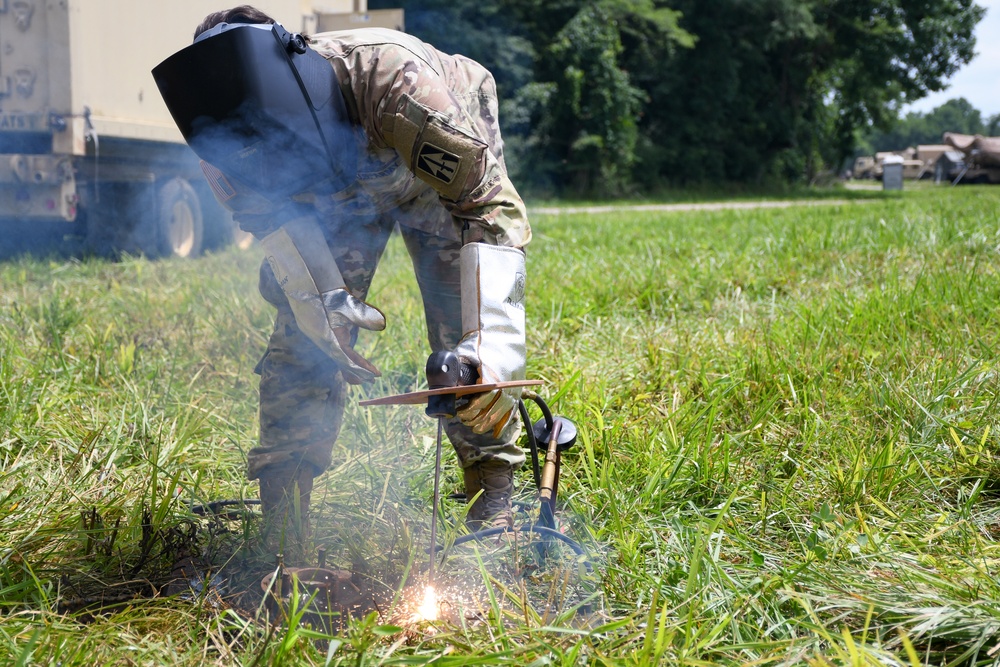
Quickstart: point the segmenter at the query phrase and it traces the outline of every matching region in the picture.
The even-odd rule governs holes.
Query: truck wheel
[[[234,228],[234,243],[240,250],[247,250],[253,245],[255,238],[251,233],[244,231],[237,226]]]
[[[233,244],[241,250],[246,250],[252,245],[254,238],[251,234],[240,229],[239,225],[233,218],[232,214],[223,210],[212,200],[212,208],[218,207],[221,212],[217,215],[206,215],[203,249],[207,251],[219,250]],[[207,208],[209,204],[202,203]]]
[[[196,180],[192,185],[198,194],[203,214],[204,230],[202,247],[204,251],[211,251],[220,250],[230,245],[234,245],[240,249],[244,250],[250,247],[255,239],[251,234],[240,229],[231,212],[218,203],[211,190],[205,182]]]
[[[201,253],[204,230],[202,211],[197,195],[189,183],[181,178],[172,178],[159,189],[158,200],[157,237],[161,256],[187,258],[196,256]]]

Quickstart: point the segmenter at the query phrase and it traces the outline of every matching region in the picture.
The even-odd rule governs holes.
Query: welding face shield
[[[194,43],[171,56],[153,69],[153,77],[169,110],[188,144],[201,159],[275,204],[307,188],[325,182],[338,191],[353,182],[356,176],[358,144],[333,70],[323,57],[311,49],[301,35],[290,33],[280,25],[222,24],[200,35]]]

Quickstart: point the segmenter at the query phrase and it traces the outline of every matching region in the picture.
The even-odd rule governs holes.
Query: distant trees
[[[994,137],[1000,135],[1000,112],[990,118],[986,125],[985,132],[986,135]]]
[[[945,131],[967,134],[994,134],[999,117],[995,117],[988,123],[984,123],[980,111],[974,108],[970,102],[964,98],[957,98],[948,101],[927,113],[911,112],[893,124],[885,131],[870,133],[859,146],[860,151],[869,154],[879,151],[899,150],[908,147],[923,144],[940,144]]]
[[[664,184],[711,180],[751,182],[810,179],[852,154],[859,137],[878,127],[888,132],[899,106],[943,88],[948,78],[974,56],[973,30],[984,11],[970,0],[521,0],[369,0],[369,6],[404,6],[408,30],[447,51],[464,53],[490,67],[498,79],[509,164],[521,181],[559,192],[605,195]],[[944,111],[966,119],[966,109]]]
[[[648,115],[652,104],[649,90],[655,86],[663,69],[659,64],[669,61],[675,49],[693,46],[693,37],[678,26],[678,12],[655,7],[652,0],[610,0],[603,2],[560,0],[542,4],[529,0],[500,0],[500,4],[515,15],[536,47],[535,86],[513,100],[514,105],[533,104],[530,126],[526,128],[534,137],[527,156],[531,164],[547,166],[546,180],[560,190],[601,195],[619,194],[633,187],[637,166],[648,168],[639,158],[640,135],[645,134],[644,147],[648,153],[648,129],[643,127],[643,115]]]

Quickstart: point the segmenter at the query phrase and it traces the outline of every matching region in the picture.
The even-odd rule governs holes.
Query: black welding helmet
[[[199,157],[273,202],[325,181],[339,191],[354,180],[357,167],[357,143],[333,69],[323,57],[308,47],[301,35],[290,33],[278,24],[220,24],[198,36],[194,43],[164,60],[151,71],[166,104],[185,139]]]

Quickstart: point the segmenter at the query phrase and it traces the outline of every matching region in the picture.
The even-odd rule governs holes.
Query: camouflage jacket
[[[312,35],[311,47],[330,62],[335,71],[351,118],[364,131],[367,153],[362,162],[357,182],[347,191],[333,196],[334,204],[362,197],[378,211],[400,208],[411,213],[399,222],[455,239],[463,226],[471,229],[465,239],[517,247],[527,244],[531,236],[524,203],[507,176],[497,118],[497,96],[493,77],[483,66],[463,56],[444,54],[412,36],[392,30],[369,28]],[[316,202],[322,212],[325,203]]]

